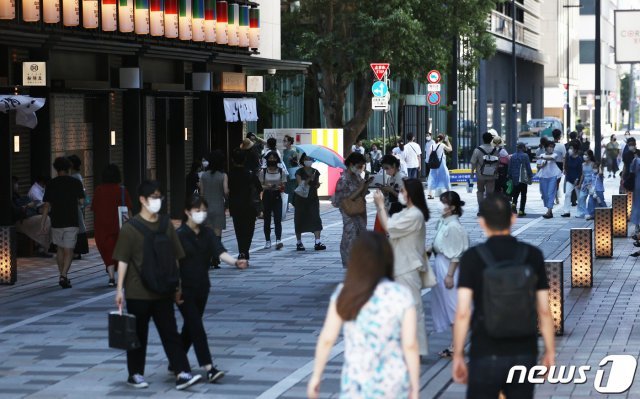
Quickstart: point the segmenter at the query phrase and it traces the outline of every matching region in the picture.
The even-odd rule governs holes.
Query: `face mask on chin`
[[[158,198],[148,198],[147,203],[148,201],[148,204],[143,206],[151,213],[153,214],[157,214],[160,210],[162,206],[162,199]]]
[[[199,225],[203,223],[206,219],[207,213],[206,211],[194,211],[196,212],[192,212],[191,215],[193,222]]]

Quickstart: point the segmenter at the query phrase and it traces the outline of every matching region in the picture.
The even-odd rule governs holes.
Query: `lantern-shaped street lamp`
[[[0,20],[11,20],[15,18],[15,0],[0,0]]]
[[[135,33],[141,35],[145,35],[149,34],[150,30],[149,23],[149,0],[135,0],[134,19]]]
[[[61,18],[60,15],[60,0],[43,0],[43,20],[45,23],[52,24],[59,23]]]
[[[217,1],[216,4],[217,17],[216,24],[216,43],[221,44],[227,44],[228,42],[227,30],[228,18],[228,5],[226,1]]]
[[[613,209],[608,207],[606,208],[595,208],[595,254],[596,258],[608,258],[613,257]]]
[[[118,0],[118,21],[119,31],[123,33],[128,33],[134,31],[134,9],[133,0]]]
[[[204,0],[193,0],[192,27],[193,34],[192,34],[194,42],[201,42],[205,40],[205,32],[204,23],[205,19],[204,10]]]
[[[239,26],[239,5],[234,3],[235,4],[229,4],[228,9],[228,22],[227,26],[228,46],[238,46],[239,42],[238,32]]]
[[[22,18],[24,22],[38,22],[40,19],[40,15],[39,0],[22,0]]]
[[[11,226],[0,226],[0,284],[14,284],[17,279],[17,257],[16,238],[15,227]]]
[[[191,40],[193,36],[192,35],[192,0],[179,0],[179,40]]]
[[[164,36],[164,5],[163,0],[150,0],[150,32],[151,36]]]
[[[83,26],[86,29],[94,29],[98,28],[98,19],[99,15],[98,8],[98,0],[83,0],[82,6]]]
[[[178,0],[165,0],[164,6],[165,10],[164,18],[165,32],[165,38],[177,38],[179,33],[178,8]]]
[[[545,263],[546,272],[549,286],[549,304],[554,324],[555,334],[559,336],[564,335],[564,301],[563,278],[563,260],[546,260]]]
[[[239,46],[245,48],[249,47],[249,6],[245,5],[241,5],[239,11],[239,28],[238,32],[239,40]]]
[[[592,229],[588,228],[572,228],[570,232],[571,254],[571,286],[574,288],[590,288],[593,284],[593,258],[592,235]]]
[[[627,237],[627,195],[619,195],[617,194],[612,196],[613,218],[613,233],[614,237]]]
[[[79,0],[62,0],[63,10],[63,25],[67,27],[72,27],[79,26],[80,22],[79,7]]]

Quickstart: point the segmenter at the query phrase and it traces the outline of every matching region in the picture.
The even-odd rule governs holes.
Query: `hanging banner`
[[[178,36],[179,25],[178,18],[178,0],[165,0],[164,4],[165,12],[164,16],[165,36],[167,38],[177,38]]]
[[[13,0],[0,0],[0,20],[11,20],[15,18],[15,1]]]
[[[238,31],[239,41],[239,46],[245,48],[249,47],[249,6],[241,5],[239,9],[239,27]]]
[[[215,43],[216,39],[216,5],[215,0],[204,0],[205,19],[204,24],[205,37],[205,41],[211,43]]]
[[[101,18],[102,26],[102,31],[109,32],[117,30],[117,21],[116,0],[102,0],[101,12],[102,12]]]
[[[83,0],[82,6],[83,22],[83,27],[87,29],[94,29],[98,27],[98,0]]]
[[[204,23],[205,19],[204,12],[204,0],[193,0],[192,7],[193,5],[192,22],[192,34],[194,42],[201,42],[205,40],[205,32]]]
[[[6,113],[13,110],[17,112],[16,117],[16,124],[33,129],[37,126],[37,118],[35,112],[42,108],[45,103],[45,98],[33,98],[29,96],[11,95],[0,95],[0,112]]]
[[[119,0],[118,15],[118,19],[119,31],[125,33],[133,32],[134,28],[134,19],[133,15],[134,11],[133,6],[133,0]]]
[[[150,34],[153,36],[164,36],[164,11],[163,0],[150,0]]]
[[[257,8],[251,8],[249,17],[250,19],[250,25],[249,34],[250,42],[249,47],[255,49],[259,48],[260,42],[260,10]]]
[[[80,26],[79,4],[79,0],[63,0],[63,25],[69,27]]]
[[[22,0],[22,13],[24,22],[38,22],[40,19],[40,15],[39,0]]]
[[[227,44],[228,42],[227,32],[228,12],[228,5],[226,1],[217,1],[216,4],[217,17],[216,24],[216,42],[219,44]]]
[[[149,34],[150,30],[149,25],[149,0],[135,0],[135,8],[134,12],[135,20],[135,33],[137,34],[144,35]]]
[[[43,21],[46,23],[60,23],[60,0],[43,0]]]
[[[227,26],[228,46],[238,46],[239,42],[238,32],[239,24],[238,19],[239,9],[239,5],[234,3],[228,5],[228,21]]]
[[[192,40],[192,0],[179,0],[179,40]]]

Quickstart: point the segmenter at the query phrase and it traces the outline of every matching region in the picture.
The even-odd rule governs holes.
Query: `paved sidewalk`
[[[291,213],[285,221],[283,235],[285,247],[282,251],[260,249],[264,242],[261,221],[257,227],[250,269],[241,271],[225,266],[210,273],[212,291],[204,320],[215,362],[228,373],[220,384],[198,384],[185,392],[174,391],[172,378],[166,371],[167,361],[154,328],[150,329],[146,376],[151,385],[147,390],[132,390],[124,382],[127,376],[124,353],[107,348],[106,313],[113,309],[114,290],[106,287],[107,277],[99,256],[93,245],[89,255],[72,265],[73,289],[61,290],[57,284],[57,271],[52,259],[19,259],[18,284],[0,287],[0,398],[48,398],[125,397],[302,398],[311,369],[316,339],[323,322],[330,294],[343,277],[338,248],[342,230],[340,214],[327,203],[323,203],[323,240],[329,249],[324,252],[296,252]],[[635,259],[626,257],[634,248],[627,239],[615,239],[615,259],[596,261],[593,289],[570,289],[569,262],[565,261],[566,335],[558,339],[558,362],[564,364],[588,364],[595,370],[599,361],[607,354],[631,353],[637,355],[640,338],[639,300],[635,296],[638,273],[633,270]],[[519,219],[514,229],[520,238],[541,248],[547,259],[566,259],[569,255],[569,228],[592,225],[584,220],[560,218],[557,210],[555,219],[543,220],[539,216],[544,212],[536,185],[530,188],[527,210],[530,216]],[[422,397],[462,398],[465,388],[451,383],[449,361],[437,358],[436,353],[448,345],[450,334],[433,334],[429,335],[430,353],[427,364],[422,366]],[[592,375],[585,385],[543,385],[535,397],[595,397]],[[341,340],[336,347],[322,386],[322,397],[337,397],[343,346]],[[456,189],[467,203],[462,221],[475,244],[484,238],[476,222],[476,198],[461,187]],[[428,237],[432,240],[439,204],[437,200],[429,200],[433,218],[428,225]],[[433,331],[430,311],[430,293],[426,290],[424,296],[428,331]],[[235,238],[229,229],[222,239],[230,252],[236,252]],[[640,385],[636,384],[626,397],[640,397]],[[303,239],[308,249],[312,247],[313,235],[305,235]],[[199,370],[192,351],[190,359],[195,372]],[[370,203],[369,227],[373,225],[373,207]],[[612,180],[608,184],[607,200],[613,191]]]

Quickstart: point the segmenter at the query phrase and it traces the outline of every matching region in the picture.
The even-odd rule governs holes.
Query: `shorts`
[[[66,227],[64,228],[51,228],[52,242],[57,246],[63,248],[70,249],[74,249],[76,245],[77,237],[79,231],[79,227]]]

